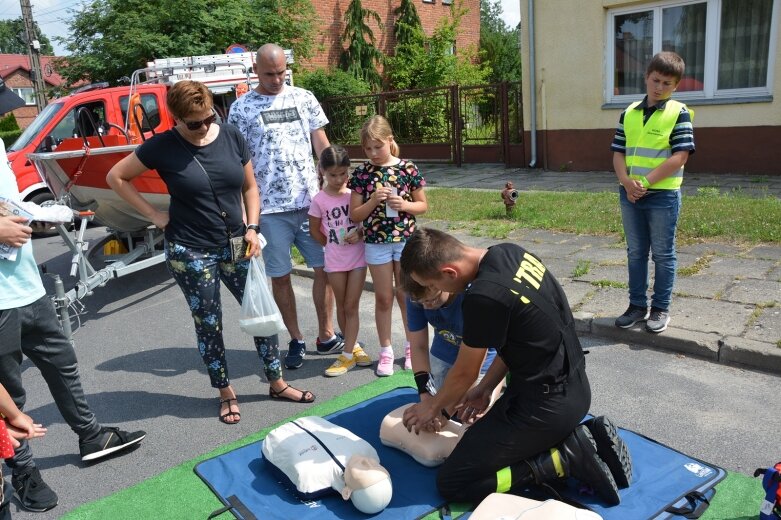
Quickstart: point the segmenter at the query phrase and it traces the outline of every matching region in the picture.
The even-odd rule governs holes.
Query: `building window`
[[[12,88],[11,90],[15,93],[25,101],[26,105],[36,105],[35,92],[33,88]]]
[[[636,99],[645,93],[644,78],[645,67],[655,53],[662,51],[674,51],[682,57],[686,64],[686,71],[678,87],[676,97],[680,99],[749,97],[771,94],[772,63],[771,54],[777,35],[775,29],[779,3],[772,0],[700,0],[685,2],[658,2],[646,4],[640,9],[615,9],[608,11],[609,42],[606,81],[607,102],[624,102]]]

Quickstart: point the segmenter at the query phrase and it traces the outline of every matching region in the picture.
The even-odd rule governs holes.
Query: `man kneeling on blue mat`
[[[439,230],[419,228],[407,242],[401,258],[401,269],[421,285],[452,293],[463,293],[463,342],[454,364],[435,396],[406,409],[402,420],[408,431],[438,430],[455,410],[470,426],[440,470],[436,481],[440,494],[449,501],[480,501],[493,492],[517,492],[532,484],[546,484],[571,476],[591,487],[609,506],[620,503],[618,488],[628,486],[631,480],[631,460],[627,449],[611,422],[603,416],[580,425],[590,406],[591,394],[582,348],[575,332],[574,321],[564,290],[537,257],[516,244],[501,244],[485,249],[471,247]],[[498,358],[477,386],[469,390],[478,376],[489,345],[497,347]],[[493,388],[509,373],[507,390],[489,410],[488,406]]]

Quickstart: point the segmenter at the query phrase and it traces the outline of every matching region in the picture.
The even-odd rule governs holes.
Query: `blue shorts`
[[[324,264],[324,258],[323,247],[312,238],[309,233],[309,225],[308,208],[300,210],[276,213],[262,214],[260,220],[260,230],[267,242],[262,252],[267,275],[273,278],[277,278],[287,275],[292,271],[291,246],[294,244],[304,258],[307,266],[311,268],[322,268]]]
[[[434,388],[438,390],[443,386],[445,378],[453,365],[433,355],[429,355],[430,374]],[[481,371],[475,383],[476,385],[482,380],[485,374],[481,367]]]
[[[406,242],[395,242],[393,243],[371,244],[365,244],[365,253],[366,263],[369,265],[381,265],[386,264],[392,261],[399,261]]]

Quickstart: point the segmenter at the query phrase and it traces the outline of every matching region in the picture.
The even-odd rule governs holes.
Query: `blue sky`
[[[53,40],[54,36],[67,36],[67,28],[63,20],[67,19],[70,15],[70,10],[81,5],[82,0],[32,0],[34,17],[38,22],[43,33],[51,39],[55,50],[55,54],[60,55],[64,53],[64,47]],[[520,5],[523,0],[501,0],[505,21],[509,27],[514,27],[520,21]],[[4,0],[0,6],[0,19],[15,19],[22,15],[19,0]]]

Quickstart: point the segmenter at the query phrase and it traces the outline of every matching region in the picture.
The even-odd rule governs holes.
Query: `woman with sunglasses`
[[[234,126],[216,123],[211,92],[200,81],[179,81],[169,89],[166,101],[176,123],[175,128],[149,138],[108,172],[107,182],[119,195],[156,226],[165,230],[166,265],[184,294],[194,320],[198,347],[213,387],[219,390],[219,420],[227,424],[237,424],[241,418],[235,391],[230,383],[222,333],[222,310],[220,296],[220,282],[224,283],[238,301],[242,300],[250,256],[259,256],[261,248],[258,234],[259,196],[248,149],[244,138]],[[315,401],[312,392],[295,389],[283,380],[279,357],[278,338],[274,336],[253,338],[270,385],[269,396],[305,403]],[[169,212],[159,211],[141,196],[130,181],[150,169],[156,170],[167,186],[170,196]],[[242,236],[248,245],[245,258],[232,258],[230,238]]]

